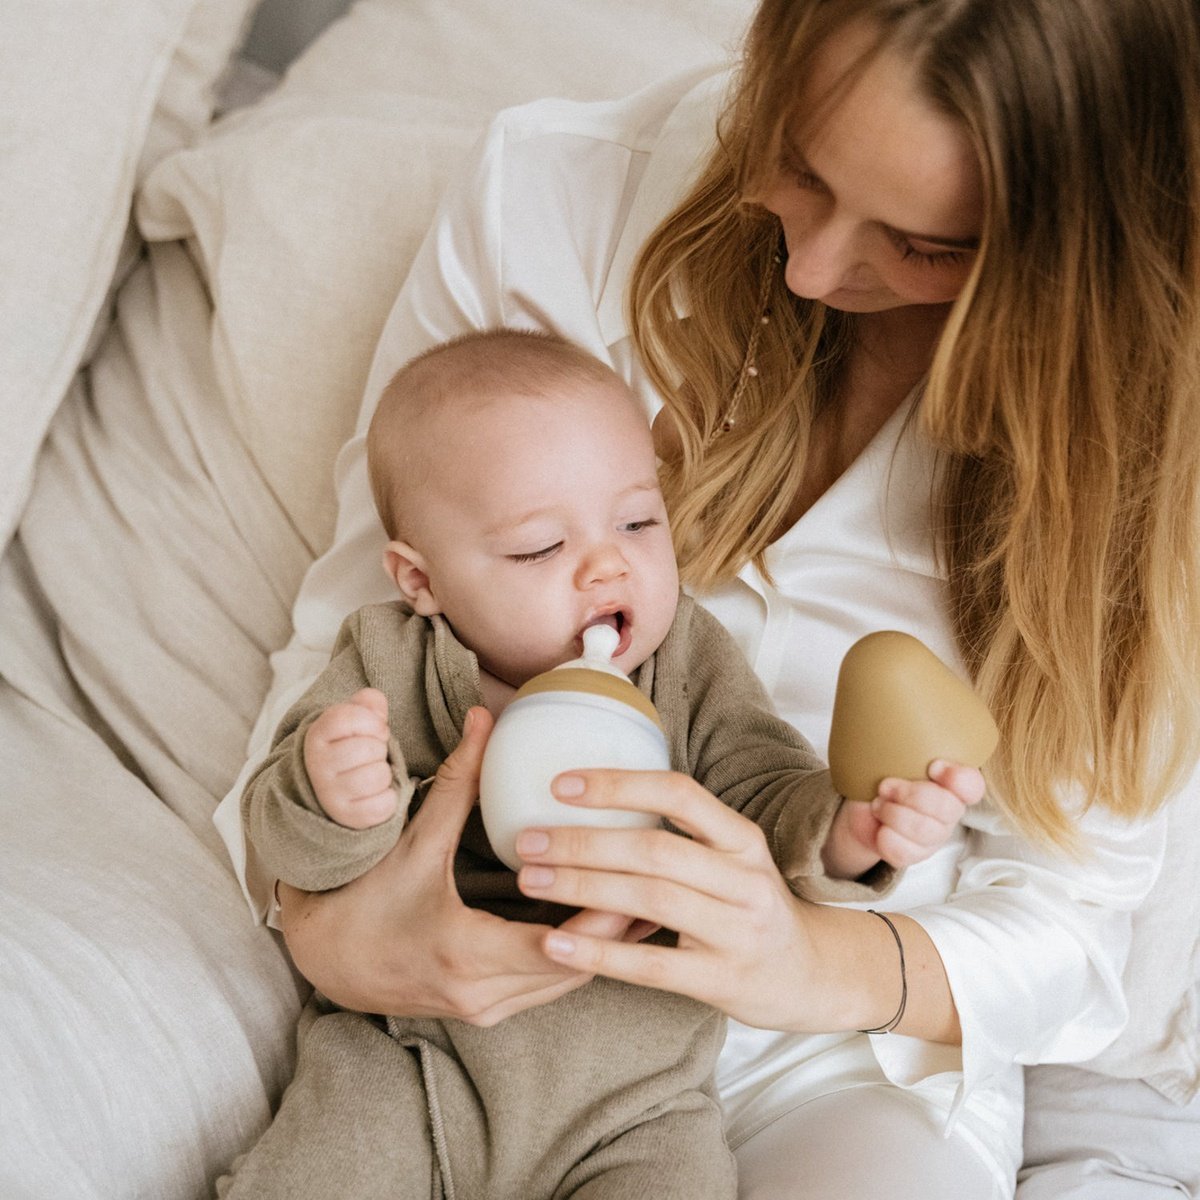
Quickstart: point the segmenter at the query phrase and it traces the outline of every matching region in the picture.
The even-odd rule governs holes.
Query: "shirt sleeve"
[[[1010,1065],[1085,1061],[1097,1055],[1119,1035],[1128,1017],[1121,976],[1130,946],[1132,914],[1152,887],[1161,866],[1165,845],[1166,814],[1132,823],[1095,808],[1078,818],[1082,849],[1077,856],[1035,847],[994,810],[986,807],[967,818],[972,827],[957,885],[946,901],[908,910],[932,938],[945,967],[962,1025],[961,1077],[954,1103],[955,1110],[974,1088]],[[913,1039],[879,1037],[872,1042],[879,1062],[892,1081],[907,1087],[946,1065],[944,1051]]]

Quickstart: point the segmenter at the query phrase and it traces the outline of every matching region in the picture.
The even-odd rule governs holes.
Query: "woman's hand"
[[[548,961],[540,948],[549,926],[513,923],[464,905],[453,882],[453,862],[463,827],[477,797],[479,766],[492,722],[485,709],[472,709],[461,744],[443,764],[423,804],[404,829],[396,847],[366,875],[333,892],[307,893],[279,884],[281,926],[289,949],[300,972],[335,1003],[361,1011],[457,1019],[488,1026],[511,1014],[553,999],[589,980],[591,973]],[[569,933],[618,939],[628,933],[630,921],[610,914],[582,911],[562,926]]]
[[[525,864],[517,876],[522,892],[533,897],[629,914],[678,931],[678,946],[623,944],[560,929],[542,937],[547,955],[562,964],[684,994],[711,1004],[745,1023],[776,1028],[790,1027],[813,953],[801,902],[793,896],[775,866],[760,828],[725,806],[689,777],[678,773],[583,771],[557,777],[553,786],[557,797],[567,803],[656,812],[692,836],[690,840],[667,830],[603,830],[583,826],[523,831],[515,845]]]
[[[654,812],[691,836],[686,838],[664,829],[619,830],[576,827],[525,830],[516,840],[524,865],[518,875],[521,890],[532,897],[639,918],[678,932],[678,945],[635,944],[565,927],[541,935],[546,956],[564,966],[683,994],[711,1004],[743,1023],[771,1029],[822,1032],[875,1028],[893,1017],[900,992],[899,958],[889,928],[871,913],[805,902],[792,895],[771,857],[762,831],[683,774],[592,770],[567,773],[554,780],[555,795],[566,803]],[[932,943],[915,921],[896,916],[905,944],[910,1010],[899,1031],[934,1040],[954,1042],[961,1036],[946,976]]]

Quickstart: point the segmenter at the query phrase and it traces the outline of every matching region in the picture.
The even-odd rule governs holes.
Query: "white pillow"
[[[5,119],[0,202],[0,345],[0,548],[8,541],[26,497],[37,450],[52,416],[83,358],[117,272],[136,180],[163,154],[188,141],[209,120],[213,87],[242,34],[255,0],[124,0],[119,5],[85,0],[39,0],[5,4],[0,53],[0,107]],[[132,258],[133,244],[126,243],[126,261]]]
[[[331,474],[337,450],[353,429],[375,342],[444,187],[496,109],[550,94],[593,100],[621,95],[690,66],[728,57],[752,8],[751,0],[604,0],[528,0],[517,6],[509,0],[362,0],[326,30],[292,66],[277,92],[219,122],[198,147],[167,158],[148,180],[137,212],[147,239],[189,238],[209,283],[215,307],[214,356],[232,413],[256,460],[315,555],[332,537],[335,503]]]

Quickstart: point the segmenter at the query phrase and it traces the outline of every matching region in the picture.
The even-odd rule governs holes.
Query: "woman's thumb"
[[[481,706],[468,711],[461,741],[440,766],[416,819],[424,818],[425,831],[439,833],[456,841],[478,796],[480,770],[484,751],[493,723],[491,715]]]

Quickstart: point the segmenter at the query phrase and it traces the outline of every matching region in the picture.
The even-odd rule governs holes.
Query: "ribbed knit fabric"
[[[477,658],[458,641],[442,617],[423,618],[398,602],[364,607],[345,621],[327,668],[281,722],[272,749],[242,795],[242,811],[247,833],[268,870],[292,885],[315,892],[339,886],[369,870],[395,845],[406,817],[406,803],[423,788],[459,740],[467,710],[481,701]],[[883,868],[864,884],[826,879],[819,855],[839,802],[824,768],[802,736],[775,715],[759,681],[721,624],[684,595],[673,624],[659,651],[634,672],[632,680],[657,708],[667,734],[673,769],[687,774],[763,828],[782,871],[799,894],[823,900],[878,898],[893,884],[893,873]],[[303,737],[309,725],[325,708],[368,686],[384,691],[389,701],[393,770],[403,801],[394,818],[369,830],[350,830],[327,820],[313,792],[303,765]],[[533,906],[516,891],[512,875],[492,854],[477,811],[469,820],[455,872],[466,901],[514,916],[513,905]]]

